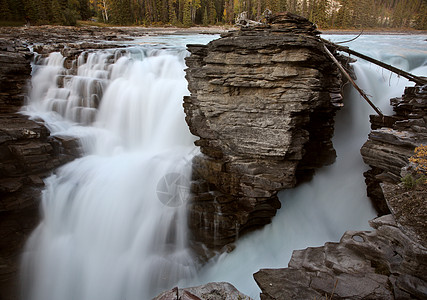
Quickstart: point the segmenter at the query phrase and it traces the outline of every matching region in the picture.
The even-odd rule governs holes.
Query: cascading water
[[[187,93],[183,61],[185,43],[208,42],[213,36],[164,37],[156,37],[155,42],[177,43],[181,48],[162,46],[131,47],[126,50],[82,53],[72,74],[63,68],[64,58],[59,54],[52,54],[44,65],[34,68],[33,87],[27,113],[38,118],[43,118],[54,135],[73,135],[81,138],[85,155],[61,168],[47,180],[42,202],[42,221],[30,238],[24,251],[22,267],[23,300],[94,300],[149,299],[161,290],[178,284],[182,286],[201,284],[210,281],[229,281],[254,298],[260,294],[251,275],[261,267],[287,267],[292,250],[338,240],[346,229],[368,229],[367,221],[375,216],[366,196],[362,173],[366,169],[358,152],[369,131],[368,115],[373,113],[356,92],[347,88],[344,109],[337,114],[334,143],[338,156],[336,163],[319,171],[312,182],[281,193],[282,207],[272,224],[240,240],[235,251],[217,257],[200,270],[196,270],[195,260],[187,245],[185,200],[192,156],[196,150],[184,120],[182,97]],[[407,37],[370,36],[350,43],[351,48],[390,62],[409,71],[419,66],[425,66],[415,72],[426,75],[426,57],[422,36]],[[359,84],[385,113],[391,113],[387,103],[390,97],[401,95],[408,82],[374,66],[359,62],[355,66]],[[372,39],[388,46],[406,40],[405,50],[387,47],[388,56],[381,57],[376,45],[369,49]],[[346,40],[347,36],[332,36],[333,40]],[[91,125],[83,127],[79,123]]]
[[[42,221],[29,239],[23,257],[23,299],[88,299],[147,299],[178,281],[195,275],[194,257],[187,246],[186,215],[185,199],[187,195],[191,168],[190,160],[195,151],[194,140],[187,128],[181,102],[184,95],[188,93],[183,71],[185,50],[138,49],[117,55],[112,51],[81,54],[76,75],[68,75],[63,66],[64,58],[58,53],[51,54],[44,66],[39,66],[33,76],[33,89],[27,111],[31,115],[44,118],[54,135],[72,134],[82,137],[84,156],[61,168],[47,180],[42,199]],[[80,126],[77,122],[88,124],[92,120],[83,118],[88,110],[98,111],[95,122],[89,127]],[[90,102],[101,94],[103,98],[98,110]]]

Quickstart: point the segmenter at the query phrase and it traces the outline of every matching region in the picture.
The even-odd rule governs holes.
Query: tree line
[[[289,11],[303,16],[315,23],[321,28],[404,28],[427,29],[427,0],[421,0],[0,0],[0,21],[28,21],[34,24],[52,24],[75,25],[78,20],[86,20],[95,18],[99,21],[109,24],[124,25],[143,25],[147,26],[162,25],[184,26],[203,25],[234,24],[235,17],[245,10],[251,20],[258,20],[267,8],[273,12]]]

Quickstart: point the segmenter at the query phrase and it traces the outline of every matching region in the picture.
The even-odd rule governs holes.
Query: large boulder
[[[170,290],[164,292],[151,300],[154,300],[218,300],[251,300],[251,298],[238,291],[234,286],[229,283],[225,282],[214,282],[203,285],[194,287],[184,288],[180,288],[176,287]]]
[[[186,59],[189,88],[191,95],[184,99],[186,119],[192,133],[200,138],[196,142],[202,153],[193,159],[194,197],[190,205],[190,226],[196,240],[203,243],[212,249],[218,249],[234,241],[238,236],[270,222],[280,205],[277,196],[278,191],[294,187],[297,183],[309,179],[317,167],[334,162],[335,154],[331,140],[333,134],[334,114],[341,104],[340,89],[340,74],[323,50],[323,45],[313,24],[300,17],[287,13],[274,16],[272,24],[252,27],[244,27],[240,30],[227,33],[206,45],[187,45],[191,55]]]

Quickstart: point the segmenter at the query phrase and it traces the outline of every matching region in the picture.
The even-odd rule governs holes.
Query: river
[[[188,196],[191,157],[198,152],[184,119],[181,99],[188,93],[184,69],[185,43],[206,43],[217,35],[190,35],[147,37],[136,40],[123,51],[105,50],[87,53],[79,59],[77,76],[64,71],[62,55],[55,53],[34,67],[30,99],[23,111],[32,117],[44,119],[52,134],[80,137],[84,156],[64,166],[47,179],[41,202],[42,220],[29,239],[24,250],[21,269],[23,299],[28,300],[123,300],[150,299],[162,290],[175,286],[197,285],[212,281],[228,281],[253,298],[259,298],[259,291],[251,275],[262,267],[287,267],[292,250],[321,245],[328,241],[338,241],[344,231],[369,229],[367,221],[376,215],[367,197],[363,174],[366,169],[359,152],[369,133],[369,115],[374,112],[349,85],[344,88],[344,108],[337,114],[335,134],[333,140],[338,155],[335,163],[318,171],[313,180],[294,189],[280,192],[282,207],[271,224],[238,240],[235,251],[217,256],[204,266],[198,265],[188,245],[185,205],[172,205]],[[427,56],[425,36],[411,35],[368,35],[346,44],[353,49],[419,75],[427,76]],[[412,84],[370,63],[359,61],[354,64],[358,83],[384,113],[390,114],[389,98],[402,95],[404,86]],[[167,174],[179,174],[180,182],[176,195],[164,192],[164,186],[170,184]],[[342,35],[325,36],[326,40],[343,41],[354,37]]]

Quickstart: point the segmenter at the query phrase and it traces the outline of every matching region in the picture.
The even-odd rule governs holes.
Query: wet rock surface
[[[186,288],[181,289],[176,287],[168,291],[162,293],[153,299],[154,300],[218,300],[251,300],[251,298],[243,294],[237,290],[234,286],[229,283],[225,282],[215,282],[199,286]]]
[[[31,71],[30,63],[32,56],[32,54],[25,44],[18,40],[12,40],[0,38],[0,113],[5,113],[16,112],[22,105],[25,99],[27,88],[27,82],[30,77]]]
[[[200,138],[196,143],[203,153],[193,160],[194,191],[195,196],[190,209],[190,226],[196,240],[215,250],[234,241],[238,236],[268,223],[280,206],[277,196],[277,191],[294,187],[297,183],[310,178],[316,168],[334,161],[335,153],[331,141],[333,133],[333,117],[341,103],[340,90],[340,76],[334,65],[326,56],[314,25],[306,20],[291,14],[283,14],[273,17],[273,24],[251,27],[228,33],[206,45],[188,45],[191,56],[186,59],[190,96],[184,99],[184,107],[191,132]]]

